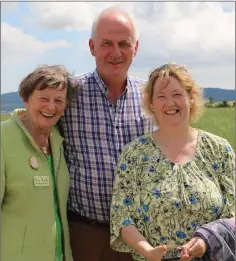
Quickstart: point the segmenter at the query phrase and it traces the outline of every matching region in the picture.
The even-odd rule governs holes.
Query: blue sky
[[[140,29],[139,50],[130,69],[130,74],[137,77],[146,79],[152,69],[166,62],[174,62],[187,65],[197,83],[204,87],[218,87],[226,89],[235,89],[235,3],[225,2],[123,2],[122,6],[133,14]],[[1,63],[1,93],[17,91],[20,81],[39,64],[63,64],[72,72],[79,74],[95,69],[95,62],[89,51],[88,42],[92,21],[100,10],[115,3],[112,2],[7,2],[2,2],[1,15]]]

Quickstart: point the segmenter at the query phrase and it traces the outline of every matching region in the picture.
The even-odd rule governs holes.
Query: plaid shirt
[[[152,124],[144,116],[141,112],[140,99],[141,97],[140,86],[145,82],[134,78],[128,77],[126,90],[118,99],[116,104],[111,103],[107,97],[108,93],[105,85],[95,69],[94,72],[75,77],[73,79],[74,83],[80,83],[81,87],[78,91],[77,97],[73,102],[71,107],[67,109],[60,121],[60,126],[65,139],[64,143],[66,160],[71,178],[71,184],[68,203],[68,209],[88,218],[103,221],[109,221],[111,196],[114,177],[114,172],[118,161],[118,157],[122,149],[128,142],[152,129]]]

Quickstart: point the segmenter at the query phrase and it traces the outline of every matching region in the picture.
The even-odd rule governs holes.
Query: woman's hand
[[[149,249],[148,260],[151,261],[161,261],[161,260],[167,249],[167,246],[165,245],[161,246],[159,246],[155,247],[150,250]]]
[[[149,243],[140,232],[134,225],[128,225],[128,226],[121,228],[121,237],[124,242],[130,246],[134,251],[138,253],[146,259],[150,261],[161,261],[162,256],[164,255],[167,249],[167,245],[163,245],[155,247],[151,246]]]
[[[181,261],[188,261],[195,257],[202,257],[205,253],[207,248],[205,243],[204,240],[199,237],[193,237],[189,242],[182,246],[181,247],[182,250],[181,255]]]

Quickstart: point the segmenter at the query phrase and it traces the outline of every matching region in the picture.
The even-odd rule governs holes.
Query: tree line
[[[221,102],[217,102],[213,99],[215,98],[209,97],[205,104],[205,107],[210,108],[220,108],[235,107],[235,100],[232,104],[225,100],[224,100]]]

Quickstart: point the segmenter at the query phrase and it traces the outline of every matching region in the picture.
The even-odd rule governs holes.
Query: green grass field
[[[10,115],[8,114],[1,114],[1,121],[7,120],[8,119]]]
[[[198,122],[197,122],[192,126],[199,128],[217,135],[227,139],[230,143],[234,150],[235,150],[235,109],[233,108],[207,108],[205,111],[204,115],[200,118]]]
[[[204,114],[197,123],[193,124],[193,126],[204,130],[220,136],[225,138],[229,141],[235,151],[235,109],[233,108],[207,108]],[[9,118],[9,115],[5,114],[1,115],[1,121],[3,121]]]

